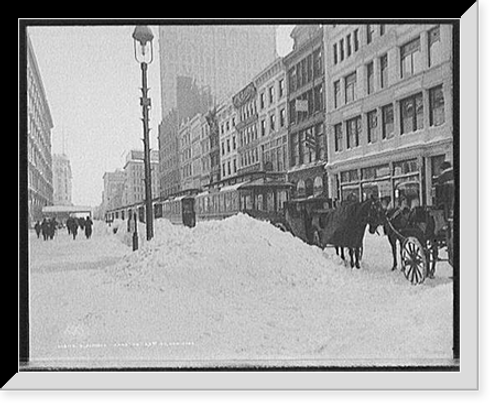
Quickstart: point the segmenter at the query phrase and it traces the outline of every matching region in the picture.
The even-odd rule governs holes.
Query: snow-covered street
[[[155,220],[155,238],[148,243],[141,239],[138,251],[132,252],[130,239],[123,222],[114,224],[117,233],[101,222],[96,222],[93,237],[88,241],[81,232],[75,241],[62,229],[52,241],[43,241],[30,232],[30,356],[33,363],[49,366],[156,366],[163,367],[249,365],[409,365],[430,364],[447,365],[452,363],[452,268],[445,262],[438,263],[436,278],[426,280],[422,285],[412,286],[399,271],[390,272],[392,258],[386,237],[366,234],[362,269],[345,268],[332,250],[321,251],[268,224],[241,214],[222,221],[202,222],[192,229],[172,225],[164,219]]]

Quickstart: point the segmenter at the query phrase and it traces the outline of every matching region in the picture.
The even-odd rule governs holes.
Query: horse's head
[[[384,224],[386,220],[385,214],[385,210],[382,205],[381,202],[375,199],[371,199],[369,202],[369,207],[367,217],[367,223],[369,227],[369,233],[374,234],[379,226]]]

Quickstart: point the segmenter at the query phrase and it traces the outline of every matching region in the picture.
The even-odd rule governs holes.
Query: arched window
[[[297,196],[300,197],[304,197],[306,194],[306,185],[304,181],[302,179],[298,181],[297,186]]]
[[[323,180],[321,176],[317,176],[314,180],[313,193],[314,195],[318,195],[323,193]]]
[[[313,195],[313,180],[311,179],[307,179],[305,182],[305,193],[306,197],[309,196]]]

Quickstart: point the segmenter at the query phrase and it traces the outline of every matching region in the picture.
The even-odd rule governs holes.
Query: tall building
[[[327,145],[324,125],[325,119],[325,77],[324,68],[323,27],[318,25],[298,25],[290,32],[294,42],[293,50],[283,59],[287,70],[288,94],[288,107],[289,157],[288,180],[296,186],[291,196],[297,197],[322,196],[328,196],[327,174],[325,168],[327,160]]]
[[[160,197],[165,198],[181,191],[180,163],[178,131],[179,127],[178,114],[178,109],[172,109],[162,120],[159,126],[158,148],[159,154],[159,173]]]
[[[53,204],[53,181],[51,143],[51,130],[54,126],[36,57],[29,35],[27,35],[27,86],[28,90],[27,103],[27,110],[28,132],[27,140],[28,174],[28,223],[42,218],[42,207]]]
[[[62,205],[67,206],[72,205],[72,174],[70,161],[65,153],[61,154],[55,154],[52,156],[53,184],[53,201],[54,205]]]
[[[236,128],[237,113],[231,100],[227,99],[221,106],[217,118],[218,118],[220,150],[221,178],[223,180],[236,175],[238,171],[238,134]]]
[[[250,81],[253,76],[276,58],[276,26],[258,25],[208,25],[174,26],[159,26],[159,49],[162,119],[159,129],[160,179],[162,197],[174,194],[181,189],[180,167],[179,136],[178,129],[181,124],[197,114],[207,115],[214,106],[228,98]],[[202,155],[202,171],[209,161],[210,174],[208,181],[213,182],[219,180],[221,174],[218,125],[212,113],[208,130],[210,159]],[[207,136],[201,137],[206,147]],[[207,180],[206,173],[202,180]],[[202,133],[207,130],[202,127]]]
[[[250,81],[253,76],[274,60],[276,56],[276,26],[264,25],[193,25],[179,26],[165,25],[159,27],[159,44],[162,111],[162,117],[166,116],[171,109],[179,107],[178,83],[182,77],[189,77],[202,89],[208,87],[211,93],[218,101],[222,101]]]
[[[104,214],[107,211],[115,209],[123,206],[122,201],[125,185],[126,177],[126,173],[122,169],[118,169],[113,172],[105,172],[103,176],[103,180],[104,188],[102,196],[102,210]]]
[[[287,158],[287,110],[286,73],[282,58],[278,58],[263,70],[255,74],[251,82],[233,97],[233,106],[237,116],[237,122],[235,126],[237,134],[239,160],[238,175],[262,171],[273,172],[286,172]]]
[[[139,150],[131,150],[126,157],[126,162],[124,167],[125,177],[125,184],[123,192],[122,205],[131,205],[145,200],[145,187],[144,180],[145,176],[144,171],[144,152]],[[158,150],[151,150],[150,160],[151,166],[151,178],[152,200],[159,196],[158,159]]]
[[[396,204],[405,199],[409,205],[420,204],[432,204],[434,195],[433,184],[444,161],[453,164],[452,26],[444,24],[427,24],[401,25],[371,24],[367,25],[325,25],[324,45],[325,49],[327,99],[326,106],[326,126],[329,144],[327,169],[331,198],[343,200],[350,198],[365,199],[371,196],[387,199]]]

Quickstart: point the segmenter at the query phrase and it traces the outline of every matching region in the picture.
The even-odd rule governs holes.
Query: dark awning
[[[259,188],[278,189],[290,189],[294,187],[294,185],[288,182],[272,180],[261,178],[245,183],[239,186],[237,190],[247,190]]]

